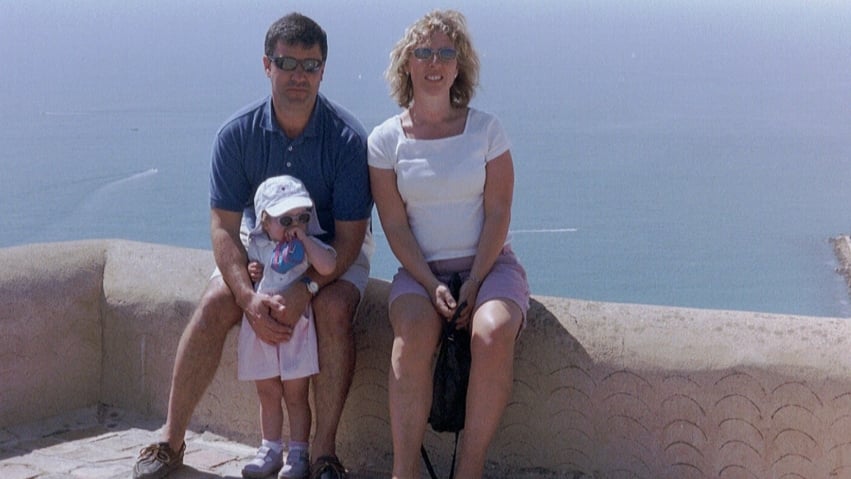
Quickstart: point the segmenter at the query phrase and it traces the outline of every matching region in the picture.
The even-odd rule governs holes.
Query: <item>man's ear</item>
[[[264,66],[264,70],[267,77],[271,77],[271,62],[268,57],[265,54],[262,58],[262,61]]]

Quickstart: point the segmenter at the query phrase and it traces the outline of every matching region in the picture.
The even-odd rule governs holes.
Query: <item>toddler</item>
[[[255,381],[260,404],[262,442],[255,456],[241,471],[244,478],[263,478],[279,470],[278,479],[307,477],[309,469],[308,441],[311,423],[311,413],[308,401],[309,376],[319,372],[317,345],[312,309],[309,303],[301,318],[294,327],[291,340],[275,345],[265,343],[257,337],[247,318],[243,317],[238,344],[238,379]],[[333,248],[312,236],[323,232],[313,212],[313,203],[303,184],[296,178],[287,175],[269,178],[259,186],[254,199],[256,226],[249,234],[247,249],[249,260],[248,271],[257,291],[272,295],[280,293],[298,280],[309,286],[310,279],[303,275],[311,265],[319,275],[331,274],[336,266],[336,253]],[[283,445],[282,434],[283,420],[282,397],[286,406],[290,428],[287,459],[283,461]]]

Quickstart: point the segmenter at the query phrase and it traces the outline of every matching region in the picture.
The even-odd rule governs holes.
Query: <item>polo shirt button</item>
[[[288,151],[291,151],[289,152],[293,151],[293,149],[292,145],[288,146]]]
[[[291,162],[287,162],[286,165],[288,168],[291,167],[292,167],[292,163]]]

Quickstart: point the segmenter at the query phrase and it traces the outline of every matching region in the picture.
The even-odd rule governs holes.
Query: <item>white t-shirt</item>
[[[475,255],[484,220],[483,199],[487,162],[509,150],[509,141],[498,119],[491,114],[469,108],[464,133],[451,137],[431,140],[411,139],[406,137],[402,128],[400,115],[393,116],[373,129],[368,140],[368,163],[371,167],[394,170],[397,178],[397,187],[405,206],[412,231],[427,261],[466,257]]]

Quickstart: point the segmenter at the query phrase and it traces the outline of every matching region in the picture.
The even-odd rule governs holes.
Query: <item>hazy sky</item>
[[[482,96],[490,101],[552,106],[548,97],[570,99],[574,107],[593,109],[618,94],[641,109],[658,100],[667,79],[694,79],[695,90],[669,92],[680,104],[691,95],[713,95],[715,90],[748,92],[741,102],[775,102],[771,90],[790,83],[804,95],[812,95],[822,110],[848,104],[848,95],[828,102],[816,99],[819,90],[840,84],[851,91],[851,2],[839,1],[590,1],[552,0],[532,2],[470,1],[445,2],[407,1],[242,1],[222,0],[74,1],[29,0],[0,2],[0,89],[0,107],[4,116],[21,109],[62,109],[161,106],[180,94],[188,104],[208,103],[212,97],[231,97],[223,107],[236,106],[268,89],[260,65],[263,36],[269,23],[288,10],[299,10],[318,20],[329,34],[330,56],[324,89],[331,95],[349,98],[356,113],[375,102],[388,102],[382,76],[389,50],[408,24],[432,7],[454,5],[466,14],[483,60]]]

